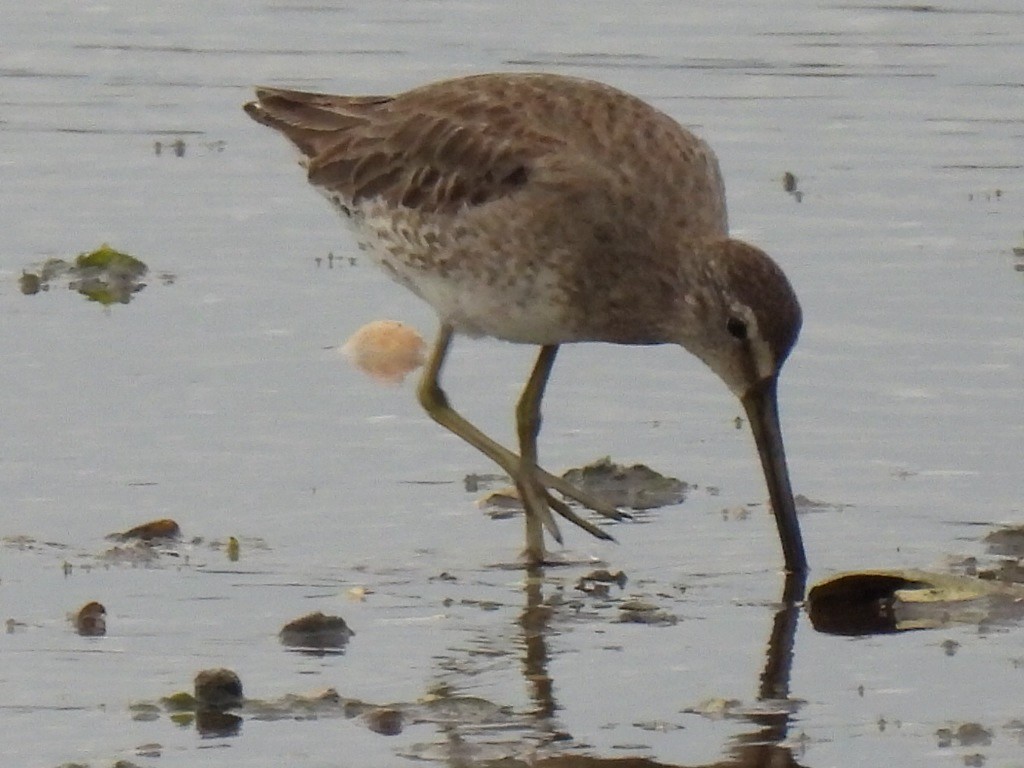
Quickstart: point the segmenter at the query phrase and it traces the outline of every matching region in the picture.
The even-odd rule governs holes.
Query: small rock
[[[74,620],[76,630],[80,636],[103,636],[106,632],[106,609],[100,602],[92,601],[83,606],[75,615]]]
[[[151,542],[159,540],[178,540],[181,535],[181,530],[178,524],[172,519],[158,519],[132,528],[122,533],[111,534],[106,538],[121,541],[139,540],[146,542]]]
[[[241,706],[243,702],[243,692],[241,680],[236,673],[226,668],[219,668],[200,671],[194,679],[194,696],[198,707],[217,710],[223,710]]]
[[[400,734],[403,729],[403,716],[400,710],[389,707],[380,707],[365,713],[363,717],[368,727],[373,731],[382,735],[391,736]]]
[[[988,746],[991,744],[993,733],[977,723],[964,723],[958,727],[955,733],[955,739],[959,742],[961,746]]]
[[[326,615],[321,612],[315,612],[289,622],[281,629],[279,636],[281,643],[287,646],[319,649],[344,647],[354,634],[342,617]]]

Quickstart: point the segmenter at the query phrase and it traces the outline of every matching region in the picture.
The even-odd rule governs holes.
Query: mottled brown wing
[[[390,97],[341,97],[259,88],[258,101],[245,106],[248,113],[259,122],[281,131],[306,155],[309,182],[339,196],[346,205],[357,205],[362,199],[381,198],[391,205],[400,205],[426,212],[454,211],[462,207],[480,205],[512,193],[528,182],[536,159],[562,145],[556,138],[527,131],[510,108],[502,105],[429,104]]]

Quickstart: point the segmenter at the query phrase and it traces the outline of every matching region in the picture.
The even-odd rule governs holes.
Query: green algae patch
[[[142,280],[148,271],[148,266],[140,260],[132,256],[114,249],[105,243],[98,249],[88,253],[81,254],[75,259],[74,268],[76,274],[69,285],[90,300],[106,306],[116,303],[128,303],[132,295],[146,287]]]
[[[100,248],[89,253],[80,254],[75,261],[75,266],[79,269],[87,269],[104,270],[118,274],[133,275],[144,275],[148,270],[146,264],[137,258],[111,248],[108,244],[103,244]]]
[[[197,707],[197,702],[194,696],[188,692],[180,691],[160,699],[161,704],[170,712],[194,711]]]
[[[59,258],[49,258],[33,269],[24,269],[18,280],[20,291],[25,295],[34,295],[45,292],[62,283],[89,300],[107,307],[113,304],[126,304],[147,285],[143,280],[149,272],[148,265],[136,257],[115,249],[106,243],[93,251],[81,253],[71,261]],[[159,275],[160,279],[166,284],[174,283],[174,275]]]

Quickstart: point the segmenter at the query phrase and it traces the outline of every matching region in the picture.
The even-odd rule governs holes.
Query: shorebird
[[[545,561],[543,529],[562,542],[551,510],[602,539],[611,536],[552,495],[553,490],[613,519],[626,515],[542,469],[536,461],[541,399],[559,347],[563,343],[679,344],[706,363],[742,402],[759,452],[788,572],[803,575],[807,567],[782,441],[776,394],[779,372],[799,334],[802,310],[782,269],[759,248],[729,237],[723,181],[716,156],[707,143],[643,100],[601,83],[551,74],[497,73],[440,81],[391,96],[338,96],[262,87],[244,109],[253,119],[284,134],[300,150],[310,183],[326,196],[351,227],[358,242],[393,278],[434,307],[441,324],[418,388],[418,399],[432,418],[491,458],[514,479],[526,511],[526,558],[534,564]],[[519,455],[491,439],[452,408],[439,382],[443,363],[455,333],[541,346],[539,355],[516,407]]]

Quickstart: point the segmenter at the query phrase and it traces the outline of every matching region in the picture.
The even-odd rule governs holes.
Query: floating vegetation
[[[643,464],[628,466],[615,463],[607,456],[582,467],[570,469],[563,473],[563,478],[578,488],[615,507],[647,510],[682,503],[693,486],[676,478],[663,475]],[[516,486],[507,486],[488,493],[476,502],[492,519],[506,519],[523,511],[523,506]],[[467,490],[476,490],[489,485],[491,481],[509,479],[499,475],[469,475],[465,480]]]
[[[995,555],[1012,557],[1019,559],[1024,558],[1024,526],[1007,526],[996,529],[985,536],[984,541],[989,552]]]
[[[147,286],[143,279],[149,270],[148,266],[141,260],[103,244],[100,248],[90,252],[80,254],[72,261],[56,258],[47,259],[34,270],[24,270],[19,279],[19,288],[24,295],[33,295],[47,291],[58,281],[66,281],[68,288],[76,291],[90,300],[106,306],[118,303],[127,304],[134,295]],[[160,278],[164,284],[173,284],[175,276],[161,273]]]
[[[678,617],[654,604],[640,599],[629,599],[618,605],[620,611],[618,619],[618,623],[633,623],[660,626],[672,626],[678,622]]]
[[[523,506],[518,490],[515,486],[507,486],[491,492],[477,500],[476,504],[494,520],[508,519],[522,512]]]
[[[612,573],[606,569],[597,569],[581,577],[575,585],[575,589],[593,597],[608,598],[611,594],[611,586],[616,584],[621,591],[629,579],[624,572],[620,570],[616,573]]]
[[[154,701],[135,701],[128,706],[133,720],[145,722],[157,720],[164,714],[181,727],[195,725],[203,735],[233,735],[239,731],[243,717],[266,721],[341,718],[360,722],[371,731],[388,736],[400,734],[406,723],[433,723],[448,726],[505,727],[529,722],[529,715],[517,715],[512,708],[478,697],[456,695],[449,691],[428,694],[417,701],[378,704],[341,696],[335,688],[328,688],[304,694],[286,694],[278,698],[266,700],[243,697],[239,677],[230,669],[209,669],[196,674],[193,693],[180,691]]]

